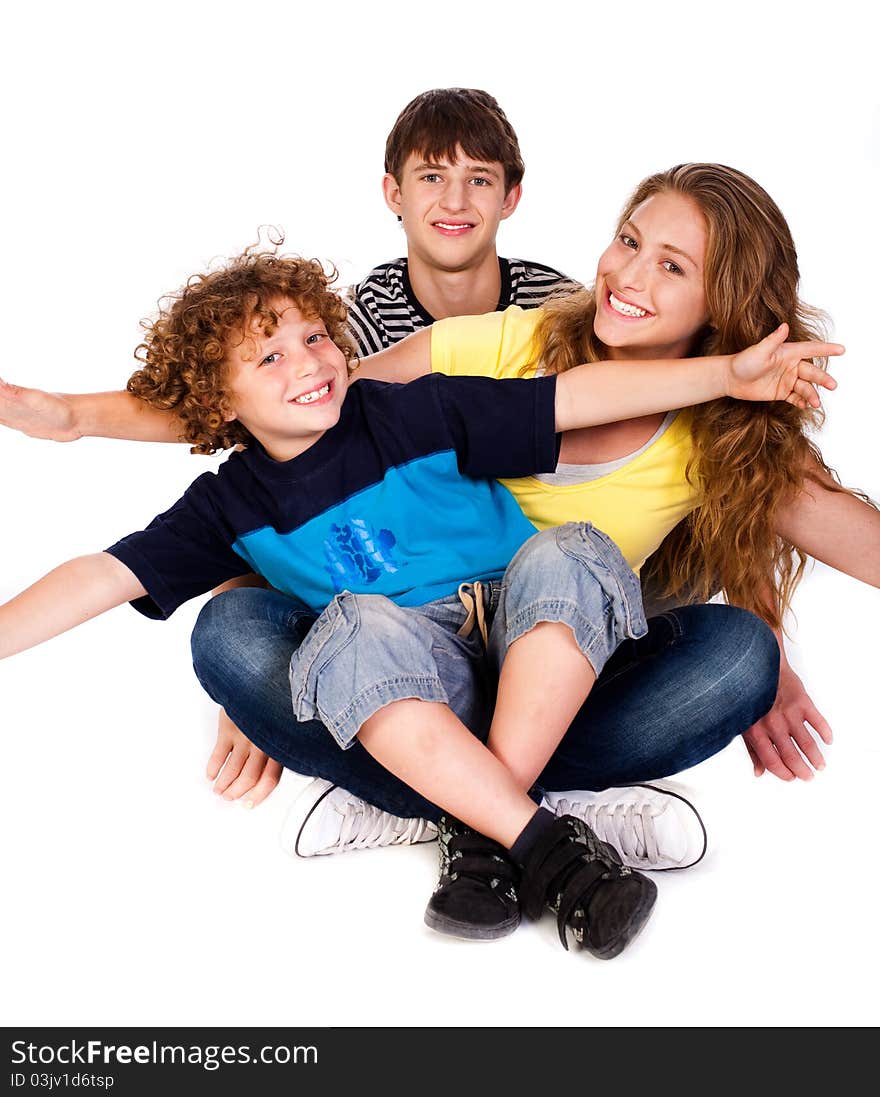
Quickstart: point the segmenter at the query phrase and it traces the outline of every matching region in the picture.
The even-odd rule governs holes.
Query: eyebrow
[[[660,244],[660,250],[670,251],[687,259],[695,269],[698,269],[698,265],[692,257],[682,249],[667,243]],[[621,227],[621,231],[627,226],[640,236],[642,235],[637,227],[630,221],[626,221]]]
[[[490,175],[496,178],[500,178],[500,173],[494,169],[486,165],[469,165],[465,164],[466,170],[476,174]],[[417,172],[430,169],[430,170],[445,169],[451,166],[449,163],[434,163],[425,161],[412,167],[412,172]]]

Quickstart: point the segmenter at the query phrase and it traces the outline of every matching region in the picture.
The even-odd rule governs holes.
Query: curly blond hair
[[[209,454],[252,441],[250,433],[238,420],[225,421],[231,410],[227,356],[229,348],[245,339],[254,322],[269,336],[280,320],[274,306],[281,300],[291,300],[304,315],[324,321],[328,334],[350,364],[355,352],[346,328],[347,309],[340,297],[330,288],[337,276],[334,268],[328,274],[318,260],[278,254],[282,239],[268,252],[250,248],[214,271],[193,275],[179,292],[160,298],[158,317],[141,322],[147,335],[134,354],[143,364],[127,382],[127,390],[157,409],[174,412],[183,424],[182,440],[191,443],[192,453]]]
[[[701,503],[666,539],[642,569],[642,578],[670,598],[705,601],[720,588],[730,602],[759,614],[777,628],[804,570],[806,555],[774,532],[780,508],[824,472],[833,491],[847,491],[871,503],[863,493],[844,489],[807,434],[822,424],[821,411],[800,410],[785,402],[756,403],[722,399],[694,407],[692,431],[694,454],[687,468],[688,479],[700,489]],[[695,337],[690,353],[696,356],[735,353],[761,340],[783,322],[789,323],[791,341],[824,339],[824,314],[804,304],[798,297],[799,272],[795,247],[785,218],[768,194],[749,176],[721,164],[689,163],[648,177],[634,190],[619,219],[618,231],[642,203],[657,193],[678,193],[694,201],[705,219],[708,240],[703,279],[710,324]],[[549,372],[561,372],[575,365],[608,357],[607,349],[596,337],[592,326],[597,306],[592,288],[545,304],[536,332],[536,357]]]

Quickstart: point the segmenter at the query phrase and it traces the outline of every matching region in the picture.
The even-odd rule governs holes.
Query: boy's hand
[[[829,390],[836,388],[836,381],[809,358],[843,355],[845,348],[840,344],[817,341],[785,343],[790,328],[784,323],[762,341],[732,356],[729,364],[727,394],[731,397],[753,401],[771,401],[784,400],[801,409],[820,406],[819,396],[814,386],[818,385]]]
[[[214,781],[214,792],[227,800],[242,800],[245,807],[254,807],[270,795],[279,782],[283,767],[259,749],[238,729],[222,709],[218,723],[217,741],[207,765],[207,777]]]
[[[0,424],[32,437],[58,441],[77,440],[80,436],[73,426],[73,411],[65,397],[61,395],[9,384],[0,379]]]

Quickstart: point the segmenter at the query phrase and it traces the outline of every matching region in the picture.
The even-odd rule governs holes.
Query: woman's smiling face
[[[690,355],[696,335],[709,323],[703,277],[707,238],[706,220],[693,200],[675,192],[658,192],[639,205],[621,227],[619,233],[600,258],[596,278],[596,314],[593,328],[598,339],[608,348],[610,358],[676,358]]]

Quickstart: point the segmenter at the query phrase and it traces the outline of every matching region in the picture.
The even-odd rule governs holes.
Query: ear
[[[522,184],[517,184],[506,195],[501,211],[501,221],[507,218],[514,212],[518,205],[522,194]]]
[[[401,188],[395,177],[391,173],[386,173],[383,178],[382,184],[384,200],[389,209],[399,218],[401,217]]]

